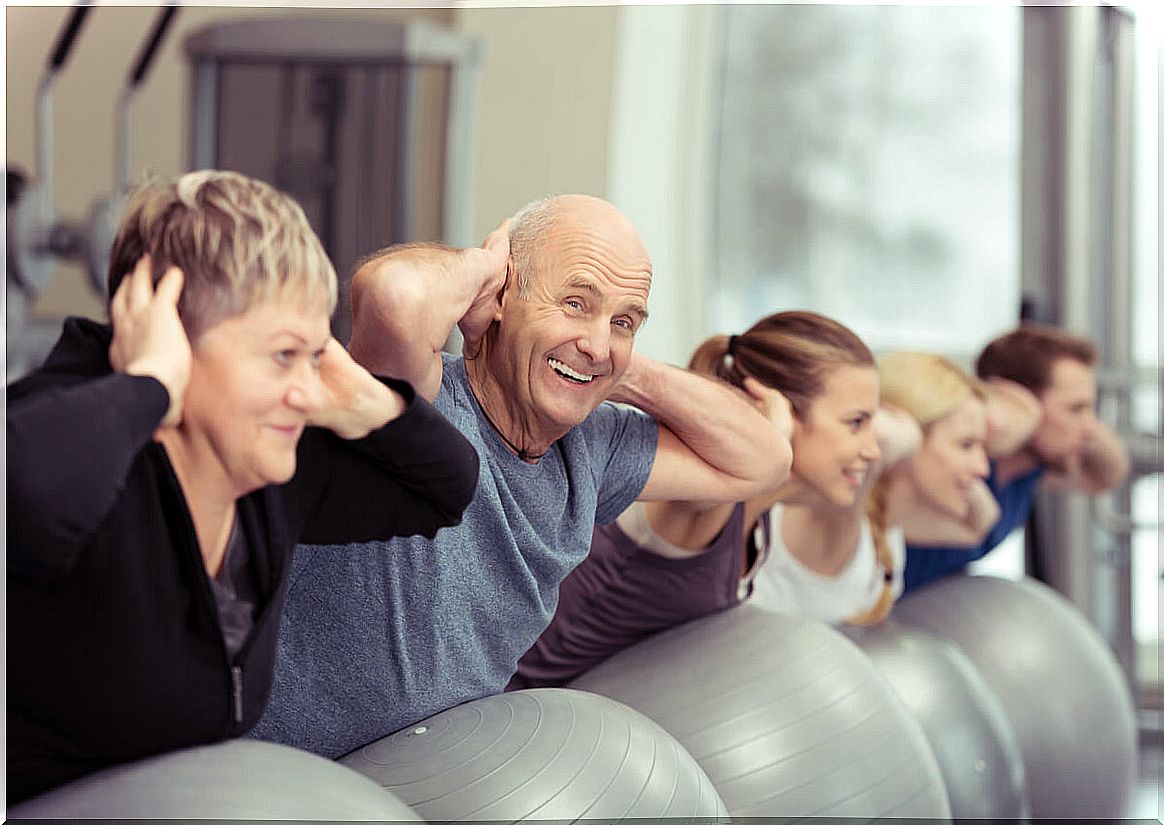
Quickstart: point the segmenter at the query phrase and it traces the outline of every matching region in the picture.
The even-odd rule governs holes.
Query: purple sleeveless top
[[[595,527],[588,557],[561,582],[558,607],[550,625],[519,661],[517,670],[506,690],[561,686],[619,651],[655,633],[740,603],[744,547],[743,503],[736,505],[727,524],[706,550],[677,558],[664,556],[645,549],[622,528],[619,521]]]

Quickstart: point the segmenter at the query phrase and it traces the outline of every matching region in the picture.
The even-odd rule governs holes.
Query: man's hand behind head
[[[513,273],[509,245],[509,228],[512,221],[507,218],[485,238],[481,248],[464,250],[466,266],[481,274],[480,290],[458,323],[464,339],[462,351],[465,357],[474,358],[479,352],[484,335],[497,316],[500,296]]]

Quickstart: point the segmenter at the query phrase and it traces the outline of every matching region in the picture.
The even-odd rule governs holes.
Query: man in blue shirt
[[[1118,487],[1126,480],[1130,467],[1127,451],[1114,432],[1096,417],[1095,344],[1088,339],[1050,327],[1028,323],[988,343],[976,362],[977,375],[989,385],[992,432],[987,444],[992,469],[986,483],[999,503],[1000,517],[981,542],[971,549],[950,549],[913,543],[907,530],[907,554],[904,581],[906,591],[957,571],[991,551],[1014,529],[1027,521],[1038,487],[1096,493]]]

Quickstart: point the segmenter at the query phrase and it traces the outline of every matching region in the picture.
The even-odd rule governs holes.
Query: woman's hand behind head
[[[743,381],[743,388],[754,405],[771,421],[778,432],[786,439],[791,439],[793,424],[791,405],[789,401],[781,392],[764,384],[751,376],[746,376]]]
[[[357,363],[336,339],[332,338],[325,347],[319,365],[319,375],[322,387],[322,402],[312,410],[307,419],[309,425],[328,428],[344,439],[361,438],[400,415],[405,407],[404,400],[395,392],[383,384]]]
[[[116,372],[154,377],[164,385],[170,397],[170,405],[161,426],[175,427],[181,420],[184,395],[189,381],[192,357],[190,344],[177,308],[185,276],[179,268],[172,267],[161,277],[155,290],[152,280],[152,260],[147,256],[139,260],[132,273],[122,281],[110,305],[110,318],[114,335],[109,350],[110,364]]]

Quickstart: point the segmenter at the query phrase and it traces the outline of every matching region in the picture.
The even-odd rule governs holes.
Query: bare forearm
[[[473,268],[465,265],[469,250],[459,250],[440,245],[409,245],[391,248],[379,257],[361,267],[351,282],[353,333],[349,349],[356,361],[373,373],[403,378],[412,382],[425,397],[433,397],[437,389],[432,380],[434,370],[439,384],[439,353],[453,328],[468,309],[481,289],[482,279]]]
[[[1130,473],[1131,465],[1129,453],[1125,445],[1110,427],[1100,424],[1095,437],[1084,450],[1081,462],[1081,468],[1085,483],[1092,491],[1099,492],[1116,488],[1123,484]]]
[[[786,438],[743,395],[725,385],[676,367],[659,363],[642,355],[635,355],[622,381],[611,399],[635,406],[654,417],[686,450],[702,463],[702,467],[688,468],[680,461],[673,466],[676,472],[707,470],[707,474],[693,473],[685,490],[682,478],[666,485],[668,494],[655,497],[697,500],[740,500],[771,491],[786,479],[791,462],[791,449]],[[669,461],[672,456],[664,454],[665,439],[661,428],[660,456],[657,460]]]
[[[973,536],[976,542],[984,538],[998,520],[1001,514],[1001,509],[997,499],[984,481],[978,480],[973,485],[968,496],[970,504],[970,511],[963,523],[969,535]]]
[[[354,395],[349,405],[343,412],[342,423],[332,428],[340,437],[351,440],[362,438],[397,418],[406,408],[406,402],[400,394],[368,375],[368,381],[362,384]]]
[[[968,494],[970,508],[965,518],[958,520],[930,508],[920,508],[904,520],[903,527],[907,541],[920,545],[938,545],[971,549],[980,545],[1001,514],[999,504],[985,483],[978,480]]]
[[[1010,455],[1019,450],[1031,437],[1038,425],[1042,414],[1042,409],[1037,397],[1023,386],[1005,379],[993,378],[987,381],[988,434],[985,445],[988,456],[998,458]]]

